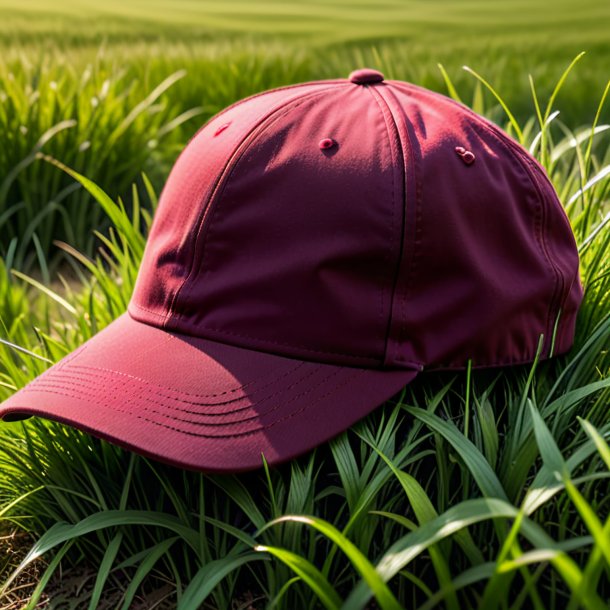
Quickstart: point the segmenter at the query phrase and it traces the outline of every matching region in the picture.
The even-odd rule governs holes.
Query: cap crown
[[[552,329],[557,325],[554,353],[566,351],[572,344],[575,317],[582,295],[575,242],[567,217],[543,169],[526,151],[493,124],[446,97],[400,81],[355,82],[343,79],[307,83],[268,91],[240,101],[209,120],[190,141],[174,165],[160,199],[129,310],[134,319],[166,329],[257,350],[315,361],[366,367],[409,368],[463,368],[471,358],[475,367],[532,361],[535,356],[540,334],[546,336],[542,357],[550,355]],[[463,148],[475,158],[465,158]]]

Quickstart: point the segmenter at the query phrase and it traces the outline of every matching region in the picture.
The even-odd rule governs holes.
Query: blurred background
[[[120,196],[129,205],[133,182],[141,189],[143,171],[158,193],[178,152],[202,123],[234,100],[262,90],[294,82],[347,76],[352,69],[367,66],[382,70],[388,78],[404,79],[448,94],[450,81],[462,101],[507,128],[507,115],[496,98],[464,65],[469,67],[490,83],[520,123],[536,117],[531,84],[544,105],[567,66],[582,50],[587,52],[566,81],[555,101],[562,123],[573,129],[592,121],[610,73],[610,2],[599,0],[512,0],[507,2],[435,0],[311,0],[305,3],[286,0],[237,1],[203,0],[57,0],[0,0],[0,254],[9,266],[49,277],[64,255],[55,242],[66,242],[90,256],[96,244],[92,229],[105,229],[104,213],[72,178],[36,156],[42,151],[90,178],[113,198]]]

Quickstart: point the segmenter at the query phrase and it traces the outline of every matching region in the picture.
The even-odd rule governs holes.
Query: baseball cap
[[[494,124],[452,99],[404,81],[388,80],[377,70],[362,68],[344,78],[308,82],[272,89],[238,101],[208,120],[181,152],[163,188],[127,312],[0,405],[0,418],[10,421],[36,415],[68,424],[133,451],[181,467],[210,472],[240,472],[263,466],[262,453],[270,466],[294,458],[336,436],[394,396],[423,371],[509,366],[534,361],[542,334],[541,359],[568,351],[573,342],[575,319],[582,296],[576,244],[566,214],[544,170],[528,152]]]

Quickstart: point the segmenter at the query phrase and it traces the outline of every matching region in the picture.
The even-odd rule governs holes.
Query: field
[[[175,2],[169,12],[166,3],[121,2],[98,3],[78,1],[53,4],[0,0],[0,103],[0,131],[9,139],[0,152],[0,204],[7,211],[0,216],[0,251],[12,265],[27,271],[50,264],[52,269],[63,257],[52,241],[63,240],[90,254],[94,246],[90,226],[98,226],[103,218],[87,203],[91,199],[66,176],[41,162],[33,163],[35,151],[41,148],[101,185],[111,196],[129,199],[130,186],[144,170],[158,191],[180,148],[201,123],[234,100],[263,89],[290,83],[346,75],[356,67],[366,65],[379,68],[389,77],[409,80],[446,93],[446,87],[438,63],[442,64],[465,101],[502,124],[506,119],[496,100],[462,68],[466,64],[488,78],[507,101],[516,117],[523,121],[535,114],[527,75],[531,74],[541,99],[546,99],[563,70],[580,51],[588,52],[558,97],[559,120],[574,129],[593,117],[605,83],[610,45],[606,27],[610,22],[610,9],[606,3],[585,1],[575,14],[567,0],[549,5],[545,2],[384,2],[372,8],[370,3],[253,3]],[[610,116],[604,107],[601,123]]]
[[[204,120],[239,98],[271,87],[302,81],[345,76],[356,67],[369,66],[456,97],[501,125],[542,161],[564,204],[578,241],[585,295],[572,352],[551,361],[497,371],[426,375],[334,442],[279,468],[231,477],[184,472],[136,456],[60,424],[39,420],[0,426],[0,609],[28,607],[217,609],[412,608],[606,609],[610,595],[610,353],[610,104],[606,101],[610,71],[610,3],[588,0],[579,2],[410,0],[301,2],[123,1],[62,0],[58,2],[0,0],[0,399],[4,399],[117,317],[129,301],[157,197],[179,151]],[[79,173],[64,172],[53,158]]]

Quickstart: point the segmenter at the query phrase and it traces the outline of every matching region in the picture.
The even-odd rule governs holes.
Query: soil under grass
[[[0,520],[0,584],[26,555],[35,541],[35,537],[29,533],[19,528],[10,528],[9,524]],[[22,610],[30,597],[46,567],[45,559],[40,558],[29,565],[13,583],[10,590],[0,604],[0,610]],[[45,592],[39,606],[43,608],[49,598]]]
[[[48,610],[84,610],[88,608],[98,569],[94,566],[83,561],[73,566],[64,566],[56,571],[34,608]],[[11,529],[0,521],[0,556],[3,562],[0,566],[0,584],[26,555],[35,541],[35,537],[20,529]],[[49,564],[43,558],[39,558],[28,566],[13,583],[0,604],[0,610],[23,610]],[[175,587],[157,578],[149,577],[146,585],[138,594],[130,606],[130,610],[175,610],[176,606]],[[116,610],[120,605],[125,590],[129,584],[129,576],[120,572],[113,575],[112,583],[106,587],[96,610]],[[248,591],[236,596],[229,610],[262,610],[264,597]]]

